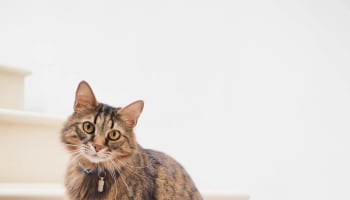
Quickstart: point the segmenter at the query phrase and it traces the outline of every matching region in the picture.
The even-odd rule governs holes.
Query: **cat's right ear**
[[[95,108],[98,104],[96,100],[95,96],[91,88],[87,82],[85,81],[81,81],[78,86],[76,92],[75,96],[74,111],[77,112],[84,110],[89,109]]]
[[[138,119],[142,111],[144,106],[144,102],[142,100],[138,100],[119,110],[118,113],[121,114],[121,115],[123,119],[128,125],[132,127],[132,128],[136,126]]]

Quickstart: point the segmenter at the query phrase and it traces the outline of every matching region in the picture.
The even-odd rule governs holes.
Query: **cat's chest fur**
[[[87,200],[129,200],[180,199],[188,200],[189,199],[202,199],[197,189],[183,167],[170,157],[160,152],[151,150],[147,150],[134,158],[133,163],[120,169],[112,177],[111,173],[107,173],[104,182],[103,192],[98,192],[98,184],[99,178],[98,174],[88,174],[84,173],[72,164],[69,166],[66,177],[66,185],[67,191],[71,199],[78,200],[82,199]]]
[[[92,173],[87,173],[82,170],[80,166],[76,166],[76,164],[71,164],[68,168],[65,182],[68,193],[71,199],[89,199],[97,200],[108,199],[131,199],[129,200],[138,199],[156,199],[155,194],[155,187],[154,183],[157,176],[157,170],[159,167],[159,163],[155,161],[151,162],[142,156],[142,158],[134,159],[133,163],[118,169],[112,174],[104,168],[100,169],[104,175],[103,180],[103,191],[99,191],[98,189],[101,178],[98,171],[96,170]]]
[[[103,180],[103,187],[102,185],[103,190],[102,191],[98,191],[99,183],[100,179],[98,173],[89,174],[85,173],[78,169],[73,169],[78,167],[72,166],[71,170],[77,172],[73,172],[72,177],[74,173],[76,177],[71,179],[67,179],[66,182],[68,192],[72,197],[72,199],[97,199],[95,200],[102,199],[100,200],[108,198],[108,194],[110,194],[113,183],[111,182],[111,178],[109,174],[104,177]]]

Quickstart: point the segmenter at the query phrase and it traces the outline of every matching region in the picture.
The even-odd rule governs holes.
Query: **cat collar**
[[[86,175],[90,175],[97,174],[103,171],[104,173],[105,169],[106,168],[99,168],[97,165],[97,168],[93,169],[87,169],[81,165],[80,161],[79,164],[79,170],[85,174]]]

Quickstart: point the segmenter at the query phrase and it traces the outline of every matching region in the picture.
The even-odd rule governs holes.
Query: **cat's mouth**
[[[109,154],[106,151],[106,149],[103,149],[97,152],[92,148],[86,148],[82,155],[90,161],[94,163],[99,163],[104,162],[109,160],[110,158]]]
[[[90,161],[94,163],[98,163],[107,161],[108,159],[104,156],[100,156],[99,154],[95,153],[86,153],[84,154],[83,154],[85,158],[86,158]]]

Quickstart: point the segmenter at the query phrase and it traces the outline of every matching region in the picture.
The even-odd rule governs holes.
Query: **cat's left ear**
[[[76,112],[84,110],[89,109],[95,108],[98,104],[95,97],[93,92],[91,88],[87,82],[85,81],[81,81],[78,86],[75,97],[74,109]]]
[[[138,100],[126,106],[118,111],[118,112],[122,117],[122,118],[128,125],[132,127],[132,128],[136,126],[137,122],[139,117],[142,112],[144,106],[144,102],[142,100]]]

